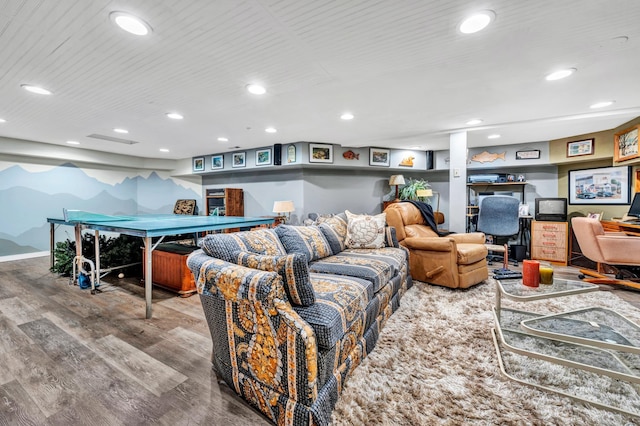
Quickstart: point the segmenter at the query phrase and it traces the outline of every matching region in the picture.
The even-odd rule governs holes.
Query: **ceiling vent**
[[[139,143],[139,142],[131,140],[114,137],[105,135],[95,134],[91,134],[87,136],[87,137],[104,140],[112,142],[115,142],[124,144],[131,145]]]

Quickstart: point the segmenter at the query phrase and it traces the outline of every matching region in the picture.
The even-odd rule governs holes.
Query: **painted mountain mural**
[[[152,171],[147,177],[140,175],[131,177],[121,171],[85,170],[67,162],[59,166],[40,171],[29,171],[29,167],[13,165],[0,171],[0,256],[49,250],[49,225],[46,218],[61,218],[63,208],[83,210],[106,214],[171,213],[176,199],[197,199],[198,206],[202,206],[201,189],[192,183],[181,182],[171,177],[164,178]],[[74,234],[70,227],[68,232],[57,232],[57,240],[63,240]],[[103,180],[91,176],[100,176]]]

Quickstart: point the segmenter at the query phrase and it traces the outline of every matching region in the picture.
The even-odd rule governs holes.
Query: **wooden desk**
[[[616,221],[601,221],[605,232],[625,232],[627,235],[640,236],[640,224],[635,224]]]

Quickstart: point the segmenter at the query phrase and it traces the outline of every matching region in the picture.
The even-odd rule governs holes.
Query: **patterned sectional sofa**
[[[382,248],[347,248],[346,241],[348,222],[345,214],[341,213],[316,226],[297,226],[281,225],[275,228],[227,234],[208,235],[202,242],[202,248],[189,256],[187,263],[194,275],[213,341],[212,361],[215,369],[231,388],[278,425],[326,425],[346,379],[374,347],[385,322],[398,307],[401,296],[412,284],[408,269],[408,251],[399,246],[392,228],[386,227]]]

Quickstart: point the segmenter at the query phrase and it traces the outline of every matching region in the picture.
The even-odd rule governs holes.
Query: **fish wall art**
[[[358,160],[359,158],[359,154],[351,150],[350,150],[343,152],[343,158],[347,159],[348,160]]]
[[[483,151],[482,153],[473,155],[471,159],[471,161],[483,163],[488,162],[493,162],[498,159],[503,159],[501,160],[506,161],[506,151],[502,153],[498,154],[499,153],[490,153],[487,151]]]

